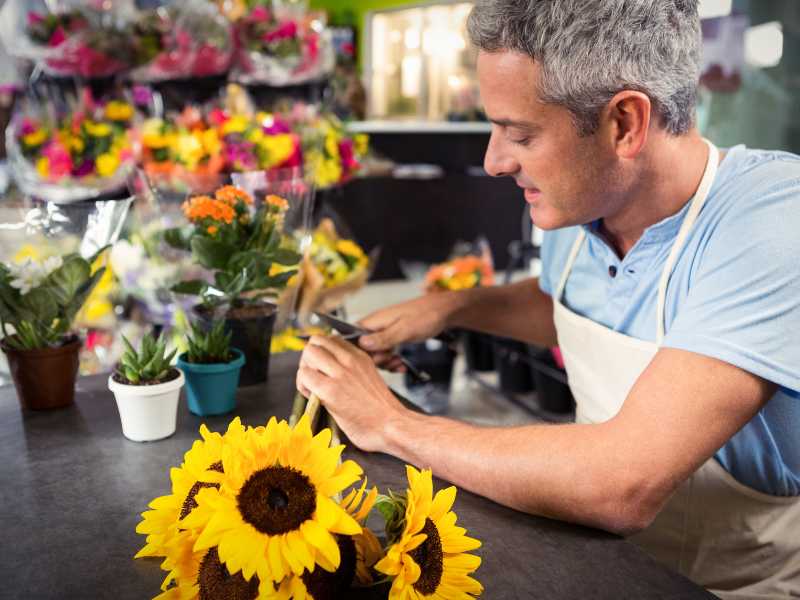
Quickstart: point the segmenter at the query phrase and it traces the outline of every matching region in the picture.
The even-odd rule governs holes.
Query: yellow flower
[[[184,460],[180,467],[171,469],[170,476],[172,487],[172,493],[155,499],[149,505],[151,510],[142,513],[143,519],[136,528],[137,533],[146,535],[146,545],[136,554],[135,558],[167,555],[167,547],[181,530],[189,529],[182,522],[197,505],[196,497],[200,489],[215,485],[199,481],[204,473],[209,469],[221,470],[222,450],[224,444],[245,435],[245,430],[238,417],[230,423],[224,436],[208,430],[205,425],[201,425],[200,430],[201,440],[196,440],[189,451],[184,456]]]
[[[185,164],[190,170],[195,168],[204,155],[204,149],[201,141],[195,136],[187,132],[183,132],[178,134],[175,139],[175,146],[174,150],[179,161]]]
[[[222,144],[216,129],[208,129],[201,132],[197,132],[194,134],[199,136],[206,153],[210,156],[215,156],[219,154],[222,148]]]
[[[85,148],[85,144],[83,139],[79,136],[69,136],[68,139],[67,146],[74,152],[78,153],[82,153]]]
[[[259,127],[251,128],[246,137],[247,140],[255,144],[258,144],[264,140],[266,136],[263,130]]]
[[[112,121],[127,121],[132,118],[134,110],[132,106],[128,103],[116,100],[112,100],[105,106],[105,117]]]
[[[224,123],[222,127],[222,134],[223,136],[235,133],[243,133],[246,129],[248,125],[248,120],[246,116],[240,115],[233,116]]]
[[[86,120],[84,123],[84,126],[88,134],[93,137],[100,138],[109,136],[112,132],[111,126],[106,123],[96,123],[90,120]]]
[[[328,156],[334,158],[339,158],[339,141],[335,133],[332,130],[325,138],[325,150]]]
[[[290,271],[294,271],[297,269],[297,265],[281,265],[276,263],[272,263],[269,270],[268,275],[271,277]]]
[[[367,154],[369,147],[369,136],[366,134],[359,134],[354,135],[353,139],[354,145],[354,149],[357,154],[362,156]]]
[[[34,131],[22,137],[24,144],[28,146],[38,146],[45,142],[48,137],[48,133],[46,129],[41,126]]]
[[[393,502],[400,518],[395,522],[387,522],[387,532],[391,532],[391,525],[404,521],[404,525],[398,539],[390,546],[385,557],[376,564],[376,570],[394,578],[388,600],[427,598],[469,598],[484,591],[482,585],[469,575],[480,566],[481,558],[465,552],[481,547],[480,541],[466,536],[466,530],[455,525],[457,518],[456,514],[450,510],[455,500],[456,488],[452,487],[439,491],[433,498],[431,470],[420,472],[407,465],[407,475],[409,483],[404,510],[401,502]]]
[[[193,549],[197,551],[218,547],[220,560],[232,575],[240,572],[248,582],[257,573],[262,593],[291,574],[300,575],[319,566],[332,573],[339,565],[342,557],[334,534],[356,535],[362,532],[361,526],[330,498],[359,479],[363,470],[353,461],[339,462],[343,446],[330,448],[331,432],[328,428],[313,437],[308,417],[304,416],[293,429],[284,421],[279,422],[273,417],[264,429],[224,447],[222,461],[224,473],[207,472],[202,481],[221,484],[219,488],[205,488],[197,494],[198,507],[187,517],[185,525],[202,531]]]
[[[335,248],[339,253],[359,259],[366,258],[366,256],[361,247],[352,240],[345,239],[341,239],[336,242]]]
[[[35,245],[26,242],[17,252],[13,258],[13,262],[17,263],[21,263],[27,259],[30,259],[36,262],[43,262],[44,258],[44,254],[41,248]]]
[[[98,174],[102,177],[107,177],[113,175],[116,171],[120,163],[119,159],[115,154],[105,153],[97,157],[96,162],[96,169]]]
[[[320,569],[298,575],[293,574],[283,580],[277,589],[265,588],[264,600],[315,600],[315,598],[343,598],[355,578],[359,584],[368,585],[372,583],[370,569],[382,555],[380,543],[369,529],[364,529],[362,534],[353,536],[337,535],[336,539],[342,556],[342,561],[338,569],[333,573]],[[340,504],[359,524],[363,525],[377,498],[377,488],[372,488],[365,498],[366,478],[358,491],[352,490]]]
[[[268,154],[268,159],[267,164],[263,167],[268,168],[283,164],[295,152],[295,138],[290,134],[276,134],[278,135],[267,136],[261,141],[260,145]]]
[[[49,178],[49,159],[46,157],[40,157],[36,162],[36,169],[40,176],[44,179]]]

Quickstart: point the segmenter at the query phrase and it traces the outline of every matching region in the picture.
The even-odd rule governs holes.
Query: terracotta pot
[[[5,340],[0,343],[0,347],[7,356],[10,370],[21,406],[33,410],[47,410],[71,406],[74,402],[75,383],[79,365],[79,353],[82,343],[78,336],[72,336],[60,347],[28,350],[18,350],[9,346]]]

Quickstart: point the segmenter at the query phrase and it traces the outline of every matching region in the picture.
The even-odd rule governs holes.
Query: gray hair
[[[650,98],[664,128],[673,135],[685,134],[693,125],[700,67],[701,39],[697,0],[477,0],[468,20],[468,31],[473,43],[481,50],[491,52],[509,50],[527,54],[541,65],[540,98],[545,102],[564,106],[572,112],[579,135],[590,135],[598,130],[600,113],[613,96],[623,90],[638,90]]]

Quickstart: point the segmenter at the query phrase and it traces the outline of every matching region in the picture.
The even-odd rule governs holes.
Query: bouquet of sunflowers
[[[353,240],[341,238],[331,220],[326,218],[322,220],[314,232],[310,250],[304,258],[301,266],[302,286],[299,296],[297,312],[301,322],[305,322],[307,316],[314,311],[329,312],[342,305],[346,297],[352,294],[365,285],[371,272],[369,266],[375,262]]]
[[[80,101],[72,108],[60,114],[51,106],[25,107],[15,116],[6,132],[6,143],[12,174],[23,192],[48,200],[63,201],[94,198],[108,192],[124,188],[126,179],[136,163],[131,132],[135,117],[134,107],[125,100],[117,99],[96,103],[88,93],[84,93]]]
[[[330,36],[326,29],[322,13],[288,14],[277,7],[278,2],[256,0],[245,3],[245,9],[236,24],[241,49],[235,76],[240,82],[250,84],[256,83],[280,86],[293,85],[320,78],[333,70],[335,58]]]
[[[455,486],[434,493],[431,472],[407,467],[408,490],[379,497],[377,488],[368,489],[362,468],[354,461],[340,459],[344,448],[327,428],[313,435],[311,417],[305,414],[294,427],[273,417],[265,426],[246,427],[236,417],[223,434],[211,432],[204,425],[180,467],[171,469],[171,492],[152,501],[136,531],[146,537],[146,544],[135,556],[162,558],[161,568],[167,572],[158,600],[288,599],[305,600],[348,597],[350,587],[383,584],[390,600],[425,596],[470,598],[482,593],[482,586],[470,576],[481,564],[480,557],[467,553],[482,545],[455,524],[458,517],[452,510],[456,495]],[[385,521],[386,548],[365,523],[375,507]]]

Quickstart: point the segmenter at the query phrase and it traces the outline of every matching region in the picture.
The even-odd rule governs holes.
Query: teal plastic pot
[[[235,356],[231,362],[220,364],[198,364],[186,362],[186,354],[180,355],[177,365],[183,372],[185,376],[188,407],[193,414],[200,416],[208,416],[225,414],[234,410],[236,405],[236,392],[239,382],[240,372],[245,362],[245,357],[239,349],[230,349]]]

